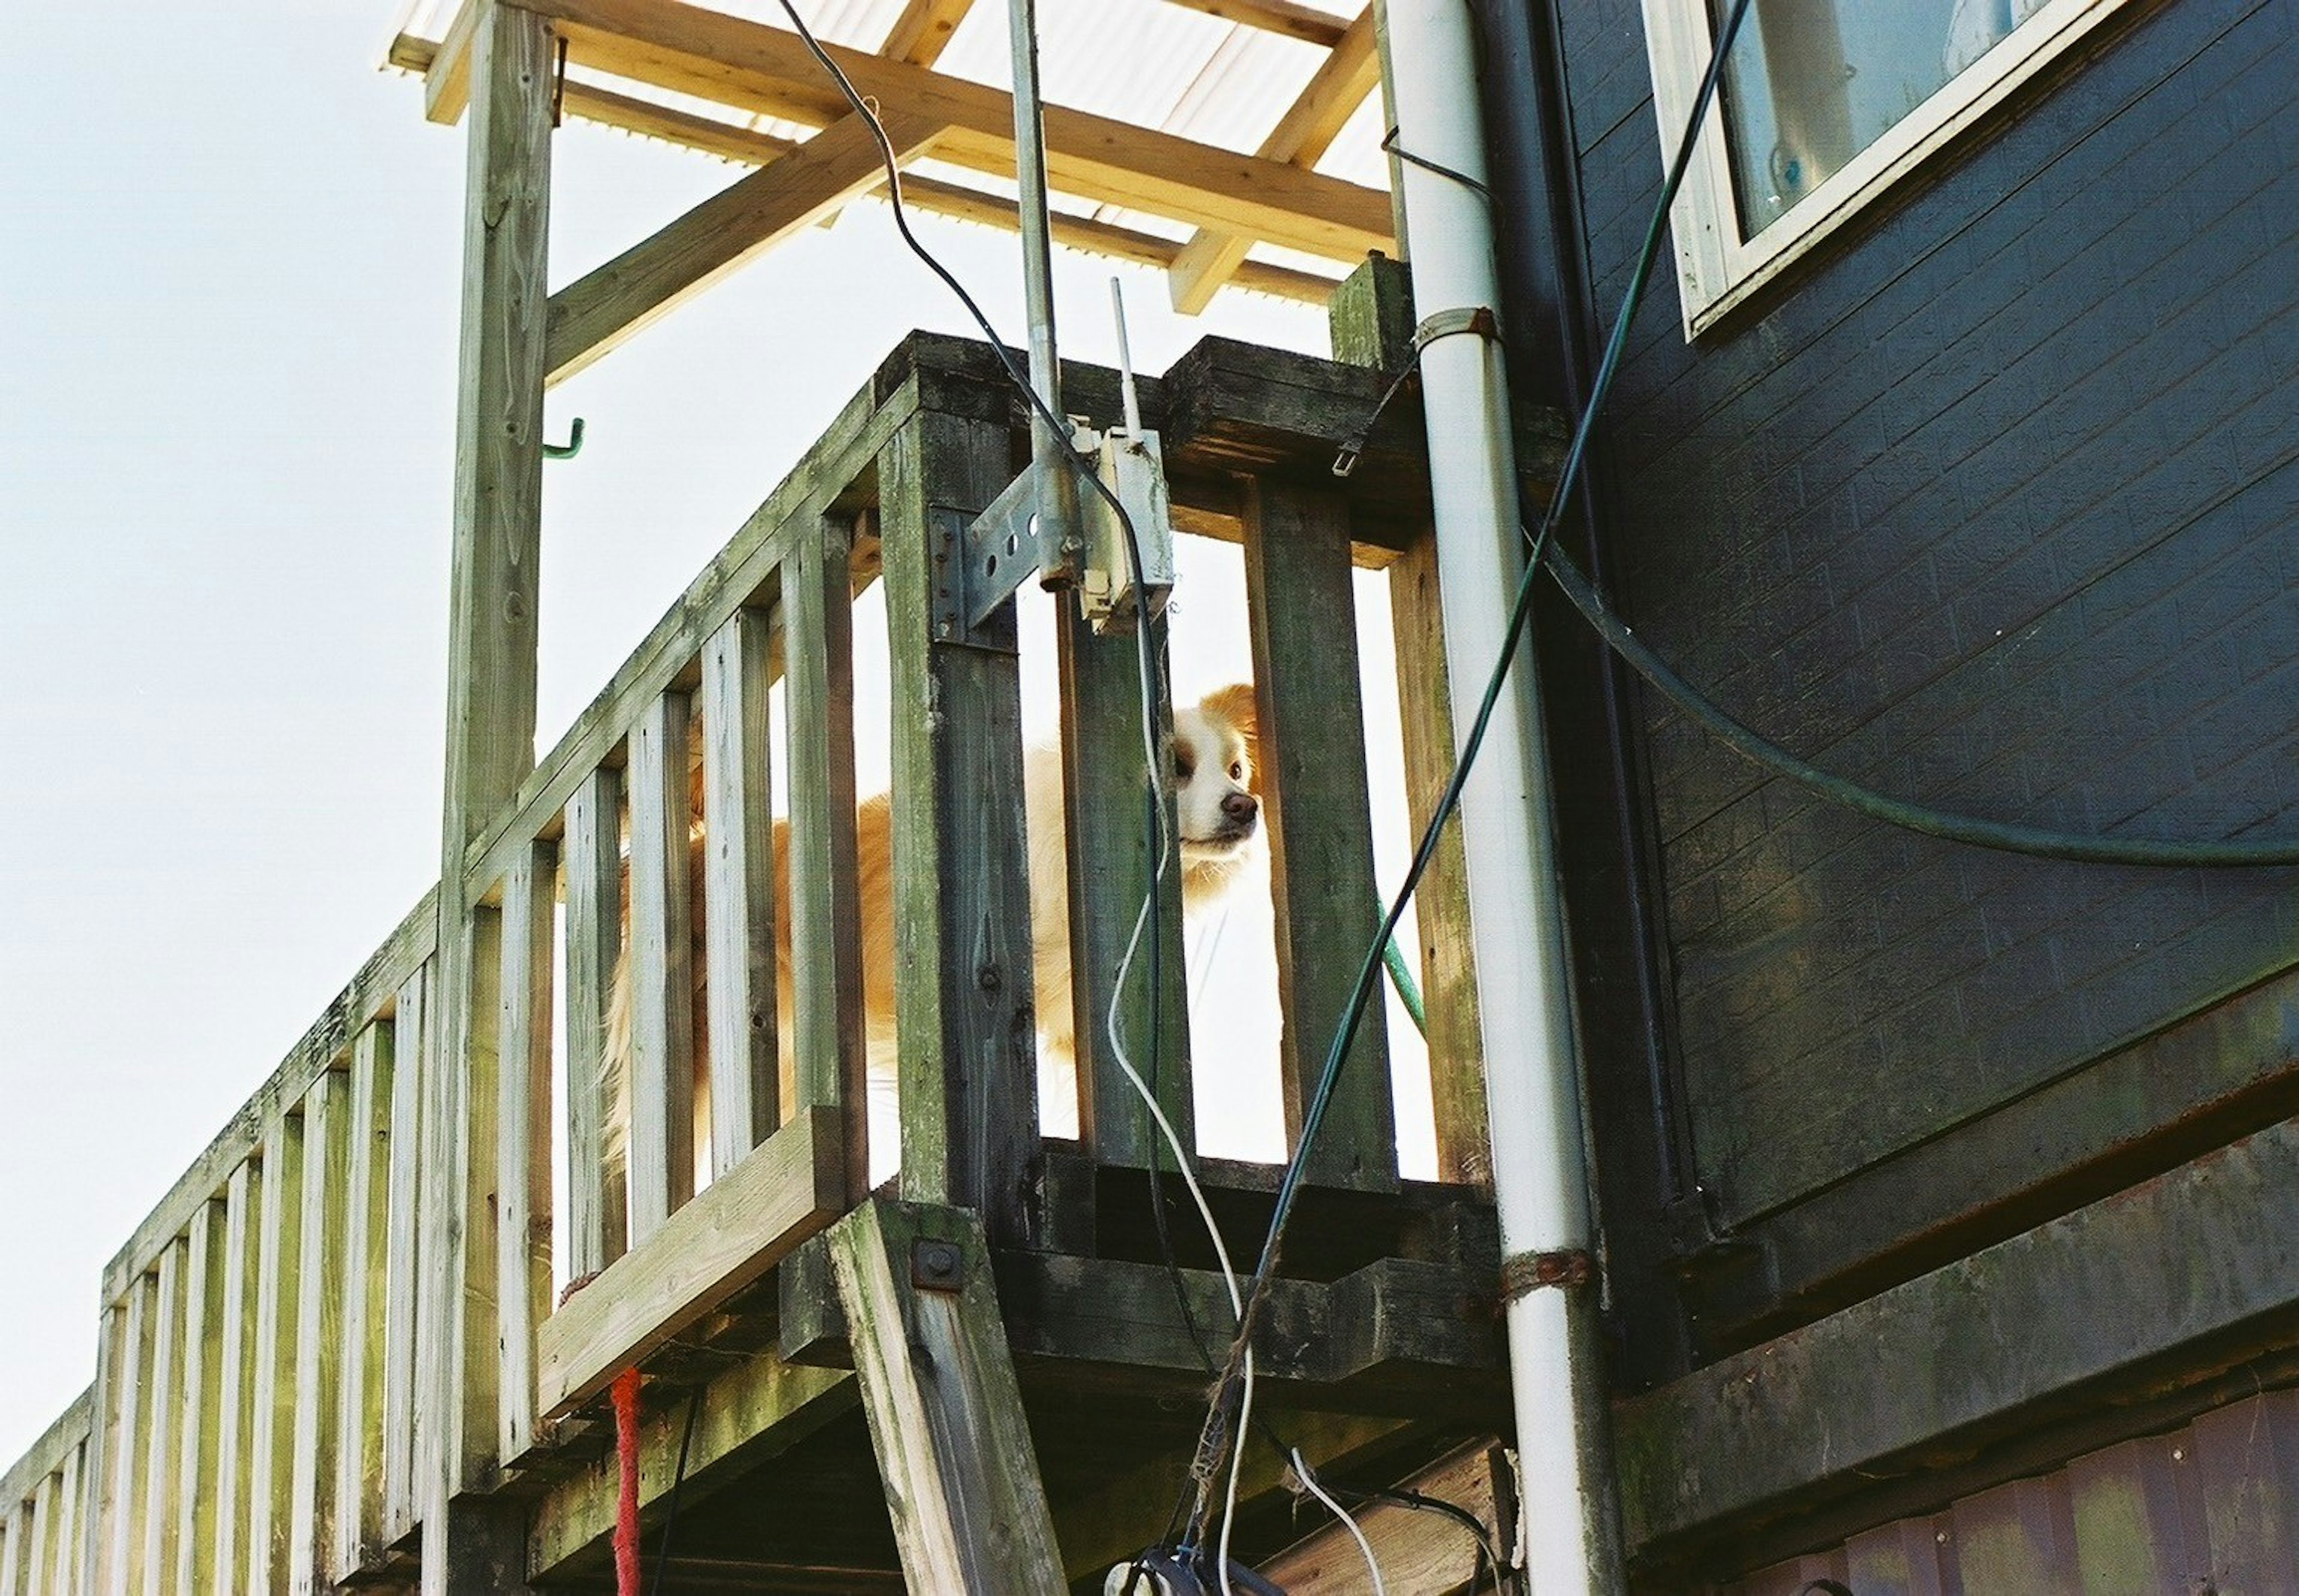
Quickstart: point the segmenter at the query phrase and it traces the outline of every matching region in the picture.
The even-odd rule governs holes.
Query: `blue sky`
[[[418,86],[378,69],[392,20],[388,0],[183,5],[112,0],[99,8],[20,6],[9,25],[18,67],[0,112],[0,289],[7,345],[0,395],[0,1098],[13,1107],[0,1134],[0,1270],[10,1307],[0,1321],[0,1467],[17,1455],[91,1376],[100,1268],[427,886],[436,869],[463,137],[422,121]],[[909,326],[968,330],[960,312],[896,245],[884,207],[867,205],[792,244],[552,394],[551,432],[586,417],[584,455],[547,470],[541,716],[546,744]],[[574,125],[557,146],[553,282],[597,262],[732,179],[718,162]],[[1202,320],[1172,317],[1156,278],[1127,274],[1136,362],[1158,371],[1207,331],[1323,350],[1322,313],[1230,295]],[[920,229],[1018,339],[1019,266],[1010,237],[924,220]],[[1106,264],[1066,256],[1058,269],[1067,353],[1110,359]],[[1223,631],[1216,655],[1244,645],[1224,599],[1183,594],[1183,609]]]

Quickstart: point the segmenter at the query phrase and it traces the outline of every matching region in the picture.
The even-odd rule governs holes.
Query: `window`
[[[1688,337],[1702,332],[1988,111],[2129,0],[1754,0],[1726,66],[1720,112],[1711,113],[1672,217]],[[1663,146],[1672,154],[1730,0],[1642,0]]]

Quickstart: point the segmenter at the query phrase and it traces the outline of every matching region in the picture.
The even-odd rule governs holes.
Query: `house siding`
[[[1618,601],[1646,637],[1744,722],[1828,769],[1913,802],[2077,832],[2207,837],[2290,832],[2299,822],[2299,7],[2261,0],[2179,0],[2133,9],[1800,269],[1690,345],[1665,271],[1639,317],[1602,437],[1600,525]],[[1639,700],[1673,983],[1676,1051],[1699,1179],[1725,1228],[1749,1230],[2299,962],[2299,872],[2142,869],[2053,863],[1959,847],[1863,821],[1761,772],[1647,694]],[[1663,165],[1636,0],[1578,0],[1553,8],[1581,218],[1578,262],[1601,315],[1619,303]],[[1977,1209],[2066,1171],[2041,1168],[1958,1199]],[[1713,1338],[1763,1319],[1761,1307],[1715,1317]],[[1888,1226],[1863,1245],[1891,1251]]]

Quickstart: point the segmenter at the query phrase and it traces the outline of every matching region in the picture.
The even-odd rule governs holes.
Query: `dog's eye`
[[[1228,774],[1232,779],[1241,782],[1244,778],[1244,768],[1241,761],[1232,761],[1229,768]]]

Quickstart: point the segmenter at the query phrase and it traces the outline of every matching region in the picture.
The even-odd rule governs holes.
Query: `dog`
[[[1185,919],[1200,914],[1236,885],[1264,846],[1257,716],[1252,686],[1242,682],[1220,688],[1174,714],[1173,761],[1182,901]],[[1077,1135],[1076,1058],[1061,760],[1058,747],[1039,745],[1025,754],[1025,789],[1042,1131],[1058,1136]],[[891,796],[882,793],[860,802],[856,816],[862,1000],[869,1097],[871,1180],[876,1185],[898,1167]],[[609,1103],[609,1158],[615,1158],[627,1119],[633,996],[627,906],[624,947],[614,971],[601,1072]],[[777,1030],[783,1101],[794,1099],[787,820],[774,825]],[[701,847],[690,845],[697,1164],[707,1164],[709,1112],[706,1002],[707,980],[701,924]],[[693,776],[693,844],[702,840],[700,769]]]

